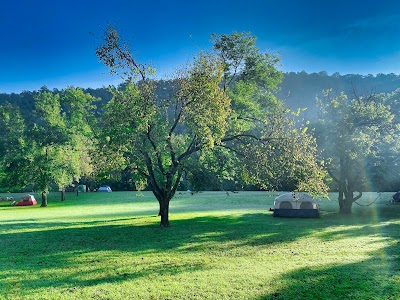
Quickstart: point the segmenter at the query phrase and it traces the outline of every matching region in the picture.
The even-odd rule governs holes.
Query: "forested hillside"
[[[331,95],[334,97],[338,95],[343,91],[350,98],[356,95],[361,96],[380,93],[391,93],[400,87],[400,76],[393,74],[378,74],[377,76],[369,75],[365,76],[352,74],[344,75],[337,74],[329,75],[325,72],[313,73],[309,74],[305,72],[292,72],[284,74],[284,78],[277,93],[278,98],[284,100],[287,107],[293,110],[297,110],[297,108],[307,108],[301,116],[314,122],[318,122],[315,100],[316,96],[322,96],[322,90],[332,89]],[[14,94],[0,93],[0,105],[9,103],[20,110],[22,115],[29,119],[34,116],[35,97],[44,92],[51,92],[54,94],[61,92],[56,89],[50,91],[48,88],[44,87],[37,91],[25,91],[19,94]],[[370,166],[378,166],[383,170],[369,170],[374,178],[374,182],[379,186],[373,187],[368,187],[368,189],[386,190],[392,190],[397,189],[398,184],[397,173],[392,176],[382,175],[381,173],[391,169],[390,165],[397,165],[397,155],[391,159],[386,158],[381,161],[386,161],[385,166],[376,163],[376,158]],[[96,106],[95,113],[99,119],[103,115],[104,105],[110,101],[112,97],[112,93],[107,87],[94,89],[88,88],[82,91],[88,93],[98,99],[94,103]],[[160,101],[171,98],[176,82],[172,81],[158,80],[156,86],[156,98]],[[130,170],[125,171],[117,179],[113,180],[109,179],[107,183],[112,183],[114,188],[121,190],[135,188],[132,184]],[[393,112],[397,110],[399,102],[397,98],[397,92],[392,95],[386,96]],[[221,187],[207,183],[207,189],[218,189]],[[16,109],[14,116],[16,122],[18,118],[18,114]],[[122,84],[118,87],[122,90],[127,86]],[[378,178],[385,178],[380,184]],[[203,184],[206,182],[202,179]]]
[[[23,91],[22,93],[18,94],[13,93],[9,94],[5,93],[0,93],[0,105],[7,103],[7,102],[14,106],[19,108],[23,116],[30,115],[34,107],[34,101],[35,97],[39,94],[39,91]],[[99,103],[96,103],[99,110],[105,102],[106,104],[110,100],[112,96],[110,92],[109,92],[107,88],[96,88],[98,89],[87,88],[83,91],[90,94],[95,97],[99,99]],[[42,87],[40,91],[50,91],[46,87]],[[51,91],[56,94],[59,90],[55,89]]]
[[[281,87],[277,97],[285,101],[286,106],[294,110],[298,108],[306,107],[307,111],[303,114],[306,118],[312,118],[316,112],[315,101],[315,97],[322,94],[322,91],[330,88],[336,93],[344,92],[351,97],[355,91],[359,95],[367,95],[373,93],[388,93],[400,88],[400,75],[393,74],[363,75],[353,74],[341,75],[337,73],[330,75],[323,71],[318,73],[308,73],[304,72],[293,72],[285,73]],[[33,108],[34,96],[39,92],[35,91],[25,91],[19,94],[14,94],[0,93],[0,104],[7,102],[20,108],[22,114],[29,115]],[[111,94],[107,88],[96,88],[98,89],[86,88],[84,91],[101,100],[97,104],[98,108],[111,99]],[[159,80],[157,92],[160,98],[171,92],[173,83],[168,81]]]
[[[338,94],[342,91],[350,97],[355,93],[359,96],[364,96],[377,93],[390,93],[400,87],[400,75],[391,74],[365,75],[352,74],[342,75],[335,73],[329,76],[326,72],[312,73],[302,72],[293,72],[285,73],[283,81],[281,85],[281,89],[278,94],[279,98],[284,100],[287,107],[294,109],[306,107],[305,117],[313,118],[316,111],[315,98],[322,95],[322,90],[332,89],[334,94]]]

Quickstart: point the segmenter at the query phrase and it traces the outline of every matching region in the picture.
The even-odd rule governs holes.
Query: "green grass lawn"
[[[400,299],[400,245],[400,205],[388,205],[390,194],[383,194],[373,205],[366,207],[354,206],[354,214],[348,217],[337,215],[336,194],[331,196],[332,200],[321,200],[321,219],[296,219],[274,218],[268,210],[278,193],[256,192],[243,192],[227,195],[222,192],[206,192],[193,195],[189,193],[178,193],[171,203],[171,228],[159,228],[158,204],[150,192],[114,192],[110,193],[86,193],[79,196],[68,194],[66,202],[60,202],[58,193],[49,195],[49,207],[12,207],[6,202],[0,202],[0,299]],[[376,194],[370,193],[358,202],[367,204],[375,199]]]

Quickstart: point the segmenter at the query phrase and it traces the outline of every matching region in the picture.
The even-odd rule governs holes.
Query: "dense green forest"
[[[301,72],[290,72],[284,73],[284,77],[277,94],[278,98],[283,100],[288,108],[295,110],[298,108],[307,108],[303,115],[308,118],[314,118],[317,111],[315,101],[316,96],[321,96],[323,91],[327,89],[331,89],[338,94],[342,92],[348,95],[352,95],[355,91],[360,95],[366,95],[378,93],[390,93],[400,87],[400,75],[392,74],[363,75],[355,74],[351,74],[341,75],[337,73],[330,75],[323,71],[318,73],[308,73],[303,71]],[[33,109],[34,105],[34,96],[39,93],[36,91],[24,91],[19,94],[13,93],[0,93],[0,105],[8,102],[14,106],[19,107],[23,115],[29,115]],[[101,100],[97,104],[98,110],[113,97],[107,86],[102,88],[87,88],[83,91]],[[157,93],[161,98],[166,96],[166,94],[171,93],[173,82],[161,80],[157,82]],[[53,92],[59,91],[54,88]]]

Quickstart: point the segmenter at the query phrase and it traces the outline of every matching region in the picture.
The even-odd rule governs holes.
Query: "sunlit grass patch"
[[[59,195],[50,195],[48,208],[32,207],[0,207],[0,298],[13,299],[396,299],[400,297],[399,220],[400,206],[388,206],[385,199],[367,208],[355,207],[354,215],[346,217],[336,214],[338,204],[334,200],[321,202],[322,211],[320,219],[296,219],[274,218],[269,210],[277,193],[255,192],[243,192],[227,195],[221,192],[211,192],[195,194],[181,193],[171,203],[171,228],[160,228],[157,202],[149,192],[143,192],[143,196],[136,196],[134,191],[124,193],[68,195],[66,203],[59,201]]]

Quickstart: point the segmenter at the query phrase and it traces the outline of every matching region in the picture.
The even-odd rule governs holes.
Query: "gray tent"
[[[309,194],[305,193],[296,193],[292,192],[281,195],[275,198],[274,204],[273,215],[275,217],[304,217],[319,218],[319,207],[317,201],[310,196]]]

